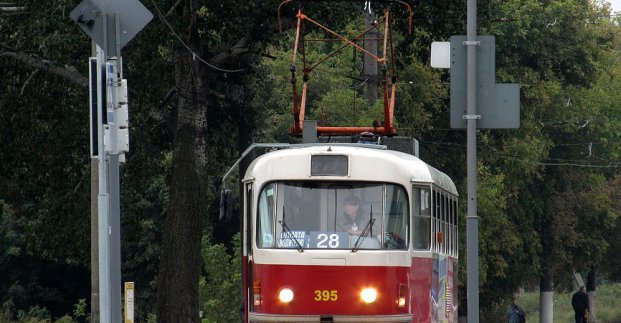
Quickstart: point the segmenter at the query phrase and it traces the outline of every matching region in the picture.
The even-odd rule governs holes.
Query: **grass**
[[[621,323],[621,283],[611,284],[598,286],[596,290],[596,314],[598,323]],[[553,311],[554,319],[554,323],[570,323],[574,322],[574,312],[571,306],[571,299],[573,292],[568,293],[554,294],[554,307]],[[534,323],[539,322],[539,291],[533,292],[526,292],[520,295],[516,302],[521,307],[526,311],[527,323]]]

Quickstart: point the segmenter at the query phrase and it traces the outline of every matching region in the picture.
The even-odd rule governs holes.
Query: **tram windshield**
[[[407,249],[408,240],[409,210],[407,192],[400,186],[388,183],[337,182],[309,181],[283,181],[268,183],[261,191],[258,204],[256,221],[257,233],[257,244],[259,248],[312,249],[350,249],[354,251],[361,249]]]

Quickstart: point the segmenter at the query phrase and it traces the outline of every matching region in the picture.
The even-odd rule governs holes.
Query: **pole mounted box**
[[[450,122],[451,128],[467,128],[467,119],[476,117],[467,115],[467,88],[466,84],[467,74],[467,46],[477,46],[476,64],[477,90],[476,100],[477,104],[477,128],[504,129],[519,128],[520,122],[520,107],[519,84],[495,83],[495,36],[483,35],[478,35],[476,44],[468,44],[466,36],[452,36],[450,42]]]
[[[113,154],[122,154],[129,151],[129,124],[127,86],[127,79],[118,79],[118,60],[109,60],[106,64],[106,69],[107,73],[106,80],[106,87],[107,91],[106,106],[107,122],[104,126],[104,145],[106,152]]]

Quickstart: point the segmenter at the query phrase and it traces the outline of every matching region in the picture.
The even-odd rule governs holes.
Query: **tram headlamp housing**
[[[406,295],[405,290],[406,292],[405,285],[403,284],[399,284],[399,293],[397,301],[397,307],[400,308],[405,308],[406,302]]]
[[[377,297],[377,293],[376,289],[371,287],[372,288],[365,288],[361,291],[360,296],[362,301],[367,304],[370,304],[376,301]]]
[[[279,292],[278,299],[283,303],[289,303],[293,300],[294,296],[294,295],[293,291],[289,288],[282,288]]]
[[[259,281],[255,281],[253,284],[253,304],[256,306],[260,306],[262,305],[261,288],[261,282]]]

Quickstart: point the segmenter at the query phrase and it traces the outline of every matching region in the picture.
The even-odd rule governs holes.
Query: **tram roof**
[[[406,179],[411,182],[433,183],[447,192],[457,195],[457,190],[449,176],[426,163],[413,155],[386,149],[386,146],[367,144],[320,143],[322,144],[308,144],[290,145],[282,149],[270,152],[256,158],[249,167],[245,175],[245,179],[253,178],[266,181],[273,180],[307,180],[311,179],[332,180],[343,180],[343,176],[310,176],[310,155],[347,155],[350,161],[362,163],[362,166],[352,168],[347,180],[398,182],[402,182]],[[378,169],[379,162],[385,167]],[[306,173],[306,177],[299,175]]]

